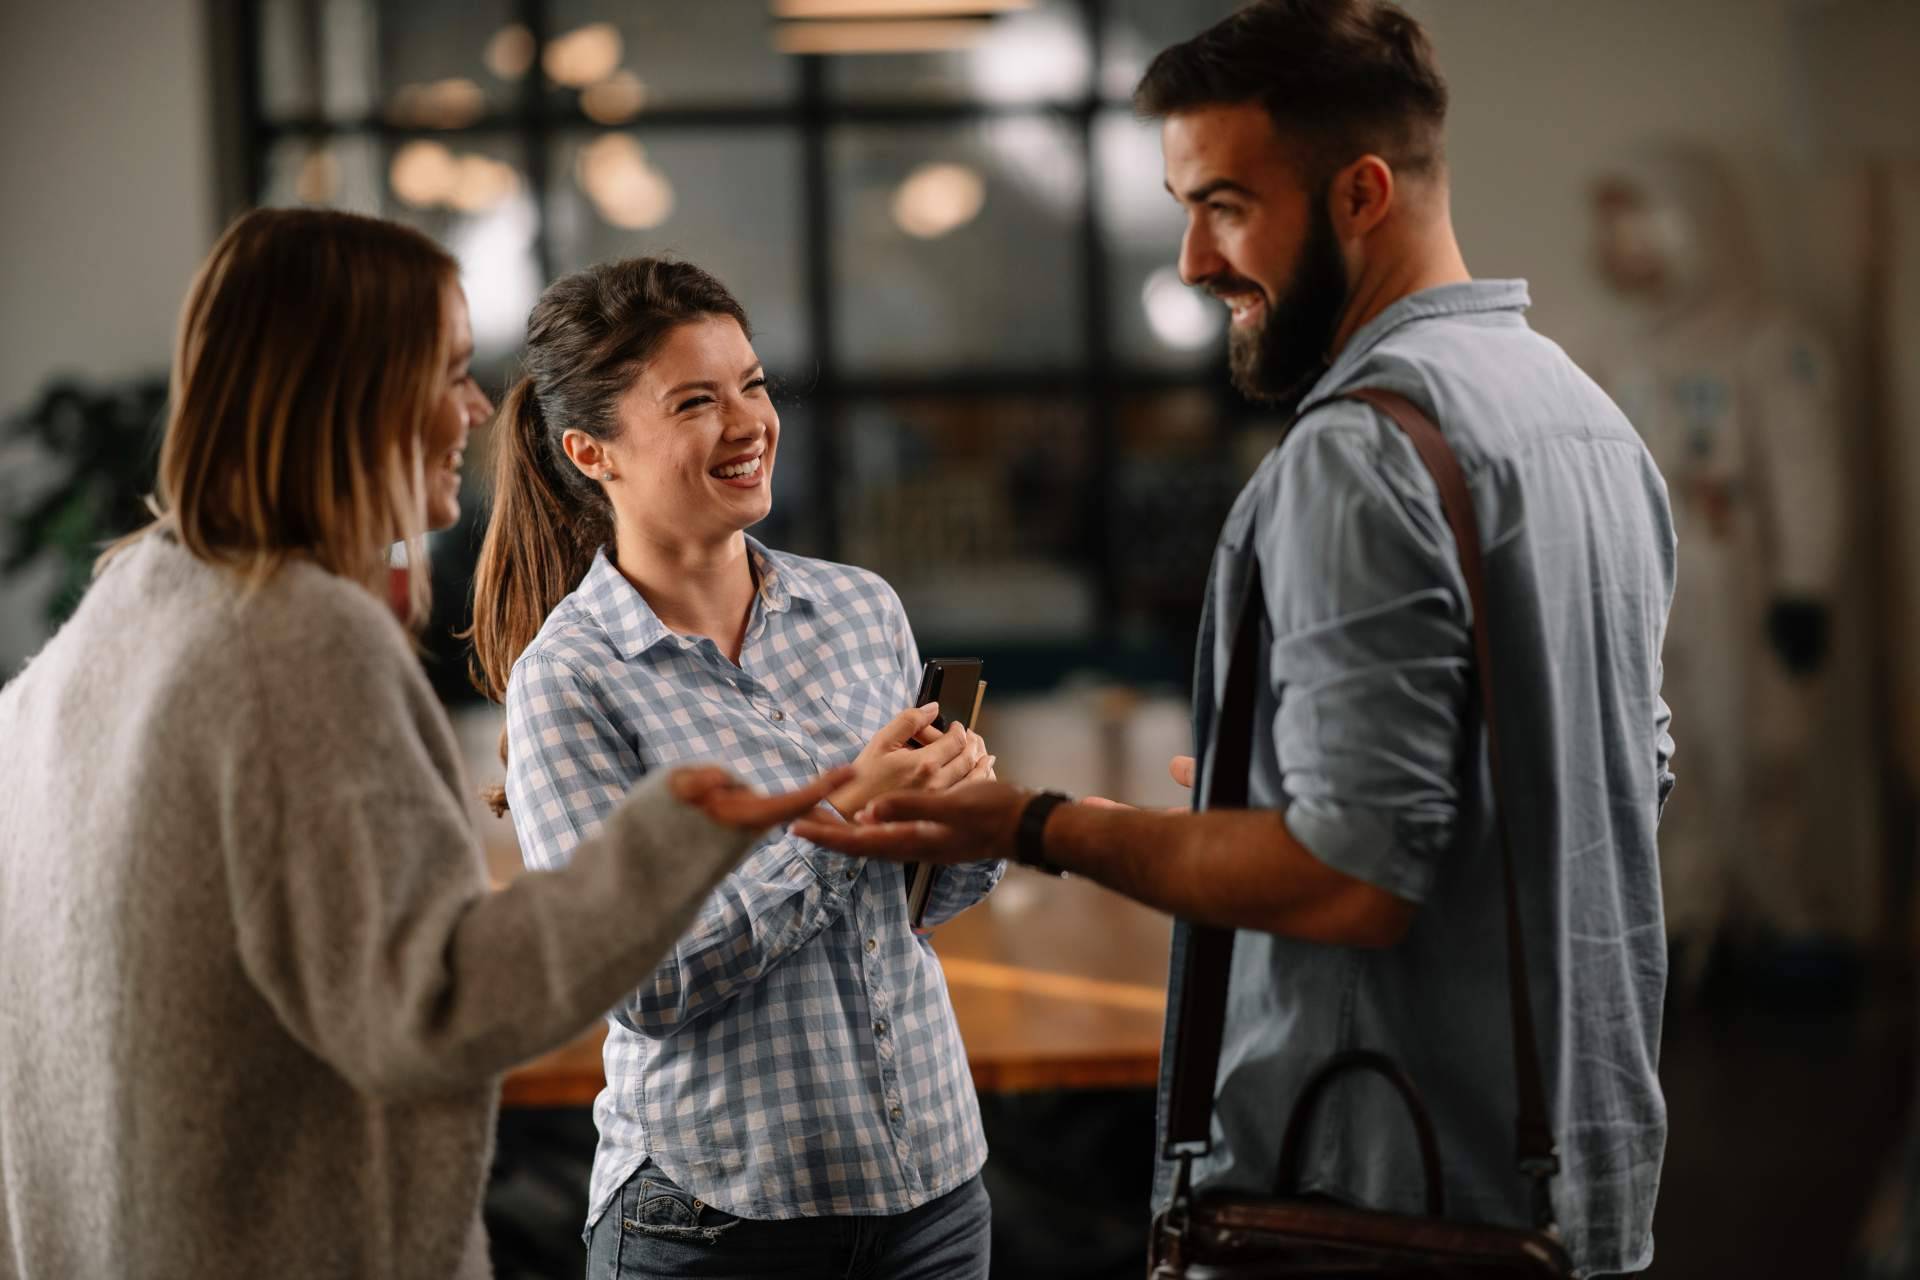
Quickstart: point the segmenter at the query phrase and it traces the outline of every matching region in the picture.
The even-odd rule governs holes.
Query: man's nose
[[[1196,286],[1221,273],[1224,262],[1203,226],[1190,221],[1183,235],[1178,262],[1178,269],[1182,281],[1189,286]]]

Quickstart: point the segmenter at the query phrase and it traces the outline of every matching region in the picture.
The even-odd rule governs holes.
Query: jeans
[[[889,1216],[848,1216],[769,1220],[742,1219],[713,1208],[674,1184],[649,1160],[627,1182],[590,1232],[587,1280],[690,1277],[784,1280],[986,1280],[989,1266],[990,1203],[978,1175],[954,1191],[906,1213]]]

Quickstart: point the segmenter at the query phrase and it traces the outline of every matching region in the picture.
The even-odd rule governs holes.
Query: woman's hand
[[[878,797],[899,790],[943,791],[967,781],[993,780],[995,758],[987,754],[983,739],[957,724],[940,733],[930,728],[940,709],[935,703],[901,712],[870,741],[853,763],[854,780],[834,793],[830,802],[842,814],[850,818]],[[909,741],[921,744],[917,749],[908,746]]]
[[[755,790],[721,767],[704,766],[674,769],[669,778],[669,790],[680,802],[701,810],[714,823],[743,830],[757,831],[805,816],[851,779],[854,772],[850,766],[827,771],[801,789],[767,796]]]

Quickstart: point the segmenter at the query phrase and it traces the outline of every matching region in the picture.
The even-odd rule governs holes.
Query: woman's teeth
[[[709,473],[718,478],[742,478],[756,474],[761,470],[762,456],[757,456],[745,462],[715,468]]]

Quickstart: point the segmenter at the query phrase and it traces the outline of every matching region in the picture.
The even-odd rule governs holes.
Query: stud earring
[[[613,471],[609,469],[602,472],[600,477],[603,481],[610,482],[615,478]]]

